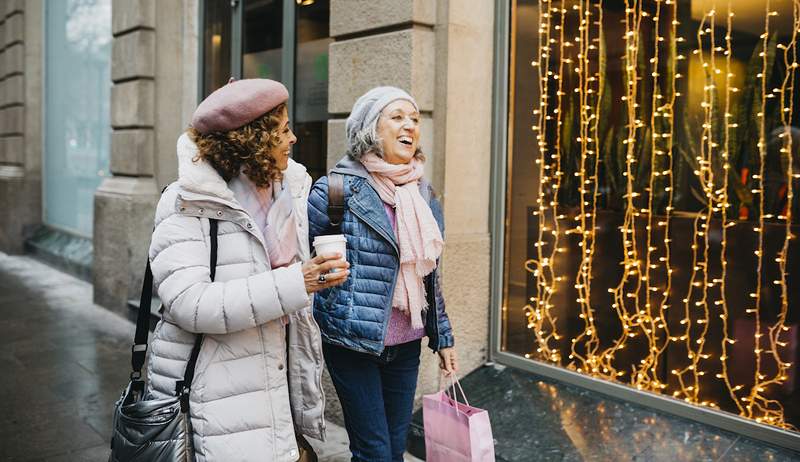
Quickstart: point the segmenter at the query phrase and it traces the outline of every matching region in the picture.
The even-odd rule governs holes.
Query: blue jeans
[[[420,339],[404,344],[386,347],[383,353],[378,357],[323,342],[324,357],[343,410],[346,428],[349,438],[353,462],[402,462],[406,446],[407,434],[411,419],[420,361]]]

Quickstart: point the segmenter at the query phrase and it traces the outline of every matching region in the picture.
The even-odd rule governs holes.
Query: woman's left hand
[[[456,351],[453,347],[445,348],[438,351],[439,356],[440,360],[440,368],[444,373],[448,377],[457,372],[458,368],[458,363]]]

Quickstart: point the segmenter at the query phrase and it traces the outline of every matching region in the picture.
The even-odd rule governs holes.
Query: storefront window
[[[800,173],[796,38],[800,23],[800,10],[787,0],[600,2],[512,0],[508,157],[501,350],[582,373],[791,430],[800,426],[800,394],[797,373],[800,310],[800,251],[792,237],[798,234]]]
[[[45,87],[44,220],[48,225],[86,237],[92,237],[94,192],[109,169],[110,118],[109,113],[110,88],[111,0],[48,0],[45,4],[46,23],[45,34]]]

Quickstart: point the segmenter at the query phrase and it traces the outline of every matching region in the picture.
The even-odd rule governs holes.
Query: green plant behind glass
[[[728,196],[731,204],[728,216],[752,220],[758,217],[751,190],[755,187],[752,174],[758,171],[759,112],[761,104],[761,79],[757,76],[761,71],[761,46],[756,46],[748,62],[744,83],[731,107],[729,142]],[[598,198],[601,208],[623,212],[625,205],[626,184],[625,171],[627,125],[626,114],[614,114],[614,104],[618,104],[620,95],[614,93],[613,82],[608,78],[608,57],[604,35],[600,34],[596,72],[605,86],[599,92],[598,147],[600,157]],[[676,99],[672,153],[673,203],[677,210],[693,212],[702,210],[706,203],[705,195],[695,173],[702,134],[702,121],[690,111],[685,96]],[[666,64],[659,70],[661,77],[654,89],[650,79],[642,78],[638,83],[639,117],[646,125],[635,131],[634,150],[634,188],[646,201],[649,183],[652,134],[669,133],[668,117],[656,117],[654,127],[650,122],[652,92],[657,91],[666,102],[676,90],[672,84],[678,61],[676,45],[672,42],[666,51]],[[578,179],[574,174],[580,166],[580,144],[575,140],[580,130],[580,105],[578,93],[571,91],[579,85],[577,75],[568,72],[565,78],[566,95],[562,98],[562,122],[560,131],[563,180],[558,202],[567,207],[579,206]],[[780,144],[775,137],[781,130],[779,97],[768,101],[765,118],[768,146],[765,192],[766,213],[776,216],[782,213],[785,203],[786,155],[780,155]],[[725,134],[724,100],[718,88],[713,96],[712,137],[721,147]],[[786,70],[776,59],[778,37],[775,33],[768,42],[766,79],[770,90]],[[664,214],[668,196],[665,190],[668,176],[658,176],[654,188],[654,214]],[[721,153],[717,149],[712,166],[716,189],[722,188],[725,173]],[[637,64],[639,76],[649,76],[648,63],[649,55],[640,52]],[[656,171],[669,170],[669,156],[656,156]],[[666,150],[668,144],[661,140],[657,149]],[[800,148],[800,143],[794,142],[795,154]],[[626,76],[623,72],[623,85],[627,85]],[[798,208],[798,198],[793,207]]]

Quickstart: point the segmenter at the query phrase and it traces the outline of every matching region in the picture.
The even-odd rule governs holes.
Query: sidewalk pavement
[[[92,303],[92,289],[91,285],[30,258],[0,253],[0,371],[0,416],[0,461],[103,462],[108,460],[112,409],[128,379],[130,359],[129,354],[134,328],[131,321]],[[328,421],[328,438],[326,442],[311,440],[322,462],[346,462],[350,457],[346,432],[342,427]],[[406,461],[419,461],[408,454]]]

